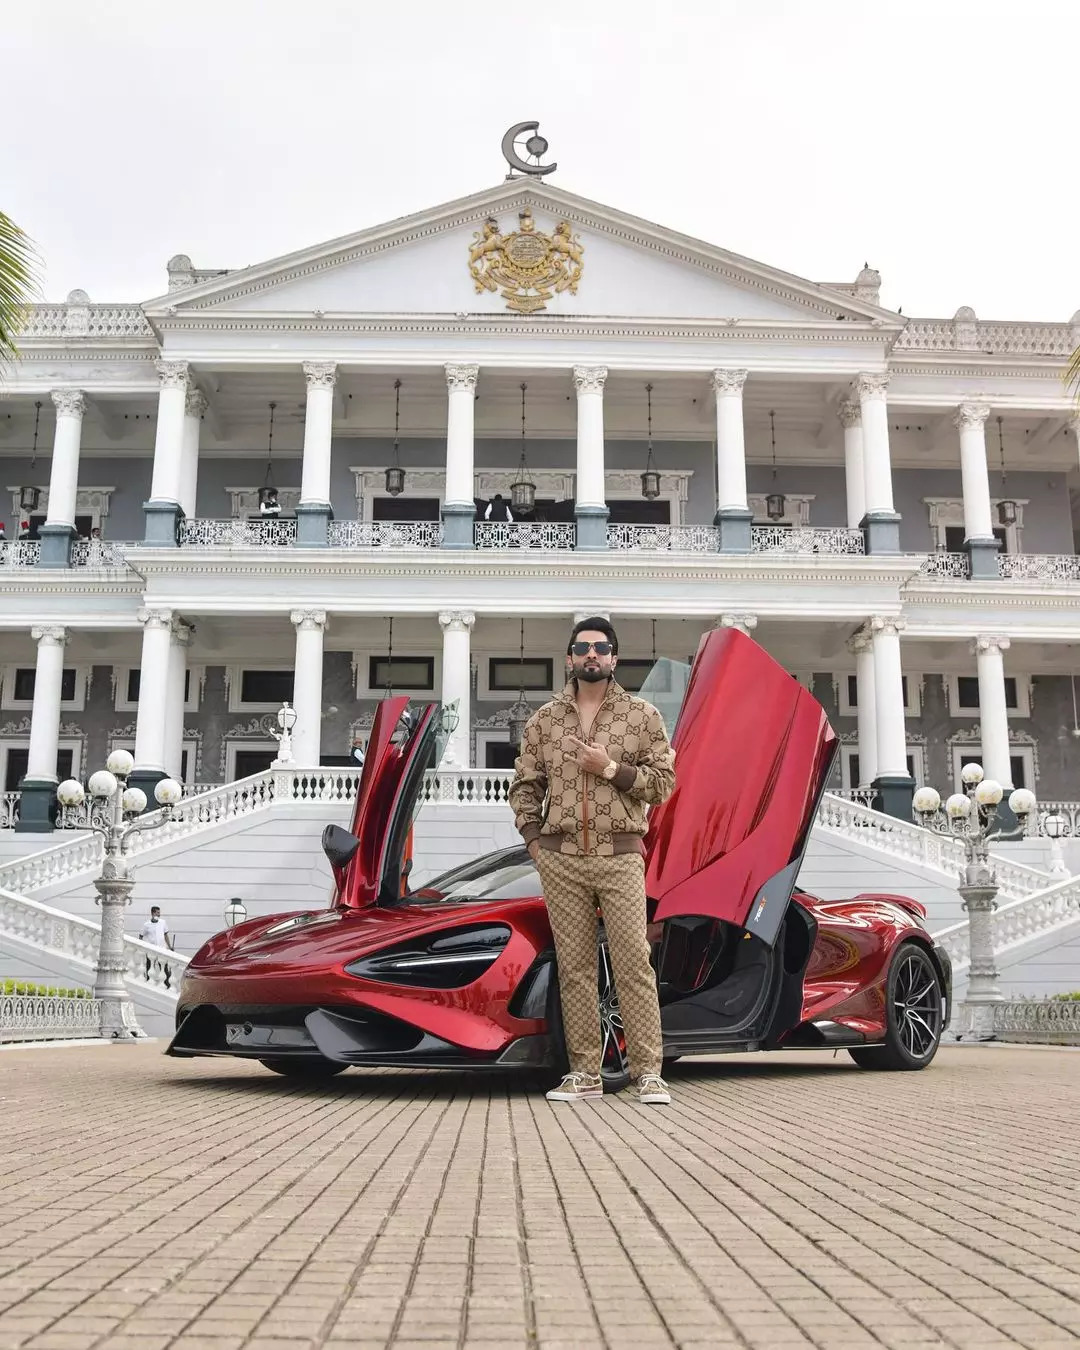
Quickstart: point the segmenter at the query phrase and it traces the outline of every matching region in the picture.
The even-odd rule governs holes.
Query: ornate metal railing
[[[1080,1045],[1080,999],[1033,998],[1011,1000],[993,1006],[993,1030],[996,1038],[1002,1041],[1029,1044]]]
[[[70,553],[70,567],[113,569],[126,569],[128,565],[123,549],[128,546],[119,542],[94,539],[79,539],[72,542]]]
[[[641,552],[714,553],[718,551],[718,530],[709,526],[636,525],[620,524],[607,527],[608,549],[618,551]]]
[[[1000,556],[999,562],[1001,578],[1016,580],[1080,583],[1080,555],[1009,554]]]
[[[10,791],[0,794],[0,829],[8,829],[13,827],[19,818],[19,805],[22,793],[18,791]]]
[[[97,1037],[100,1029],[101,1005],[97,999],[65,996],[31,995],[1,995],[0,1000],[0,1044],[9,1044]]]
[[[1060,836],[1064,838],[1080,838],[1080,802],[1046,800],[1039,798],[1036,810],[1030,813],[1026,821],[1025,834],[1032,837],[1049,837],[1045,827],[1047,817],[1053,815],[1060,816],[1065,823]]]
[[[1080,878],[1066,878],[1056,884],[1042,887],[1037,892],[1003,903],[992,915],[993,950],[998,954],[1037,936],[1042,936],[1080,920]],[[956,970],[965,969],[969,963],[969,925],[967,919],[937,931],[933,936],[948,952]],[[1002,859],[996,856],[992,860],[997,877],[1002,881]],[[998,894],[1005,894],[1004,884]]]
[[[238,547],[253,548],[286,547],[295,545],[298,524],[295,519],[270,518],[258,520],[228,519],[193,519],[182,520],[180,527],[180,542],[183,547]]]
[[[890,855],[912,861],[945,874],[953,881],[959,878],[964,862],[964,847],[959,839],[937,834],[911,822],[879,812],[830,792],[825,792],[814,825],[847,839],[870,845]],[[999,878],[1000,894],[1010,899],[1025,897],[1045,889],[1052,878],[1046,872],[994,855],[993,862]]]
[[[751,532],[751,548],[753,553],[774,553],[799,556],[826,555],[861,555],[865,553],[865,541],[861,531],[837,527],[827,528],[764,526],[753,526]]]
[[[836,788],[829,789],[829,795],[846,801],[850,801],[868,807],[872,806],[874,799],[880,794],[871,786],[860,786],[846,789]]]
[[[331,522],[328,529],[329,546],[356,549],[428,549],[440,547],[442,540],[442,522],[420,521],[369,521],[348,520]]]
[[[40,554],[40,542],[35,540],[7,540],[0,542],[0,567],[32,567],[37,564]]]
[[[479,521],[474,524],[474,546],[480,550],[498,549],[519,550],[570,550],[575,547],[576,527],[572,522],[507,522]]]
[[[918,576],[945,579],[968,579],[970,575],[970,559],[966,553],[935,552],[928,555],[921,564]]]

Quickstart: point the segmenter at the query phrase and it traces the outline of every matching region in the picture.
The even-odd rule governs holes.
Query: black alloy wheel
[[[905,942],[897,949],[890,968],[886,986],[887,1035],[883,1045],[851,1048],[848,1053],[860,1068],[887,1071],[911,1071],[925,1068],[933,1059],[938,1049],[944,1028],[944,1000],[940,977],[933,959],[923,947],[913,942]]]
[[[303,1081],[314,1082],[327,1080],[339,1074],[349,1067],[347,1064],[330,1060],[323,1057],[306,1056],[302,1057],[273,1057],[260,1060],[262,1065],[273,1072],[285,1077]]]

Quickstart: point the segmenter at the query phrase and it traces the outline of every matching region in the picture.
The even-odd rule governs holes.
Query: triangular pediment
[[[735,321],[753,325],[855,323],[901,328],[904,321],[885,309],[534,180],[517,179],[463,199],[251,267],[221,275],[146,303],[147,315],[163,324],[180,315],[188,322],[230,317],[264,321],[363,315],[506,317],[665,319],[677,321]],[[541,288],[525,285],[529,275],[541,276]],[[540,274],[527,270],[539,258]]]

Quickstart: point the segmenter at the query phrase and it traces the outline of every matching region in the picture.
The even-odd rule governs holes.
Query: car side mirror
[[[332,867],[336,871],[343,870],[352,859],[359,846],[359,839],[350,832],[339,825],[332,824],[326,826],[321,837],[322,848]]]

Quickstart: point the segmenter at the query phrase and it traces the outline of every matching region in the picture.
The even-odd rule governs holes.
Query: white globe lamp
[[[107,757],[106,767],[111,773],[120,778],[125,778],[129,776],[134,766],[134,759],[131,753],[123,749],[116,749]]]
[[[947,814],[951,819],[958,820],[967,818],[970,814],[971,808],[971,801],[964,793],[956,793],[949,796],[945,803],[945,809]]]
[[[1021,818],[1025,817],[1035,810],[1036,804],[1035,794],[1028,788],[1017,788],[1010,795],[1008,799],[1008,806],[1016,816]]]
[[[1002,785],[995,780],[983,778],[975,788],[974,797],[978,805],[985,808],[998,805],[1002,799],[1004,792]]]
[[[154,789],[155,800],[162,806],[173,806],[182,799],[182,787],[176,780],[169,778],[164,778],[157,783]]]
[[[128,787],[124,792],[122,798],[122,806],[125,813],[141,813],[145,810],[147,803],[146,793],[135,787]]]
[[[913,799],[913,807],[916,812],[923,815],[935,813],[940,807],[941,801],[940,795],[937,790],[930,786],[922,786],[916,790]]]
[[[73,779],[69,779],[61,782],[58,786],[56,795],[58,800],[63,807],[79,807],[85,799],[86,793],[80,781]]]
[[[112,797],[116,793],[119,783],[113,773],[107,770],[97,770],[90,778],[88,782],[89,791],[92,796],[102,798]]]
[[[961,778],[965,787],[970,789],[974,787],[984,779],[984,771],[981,765],[975,762],[971,762],[963,765],[961,772]]]

